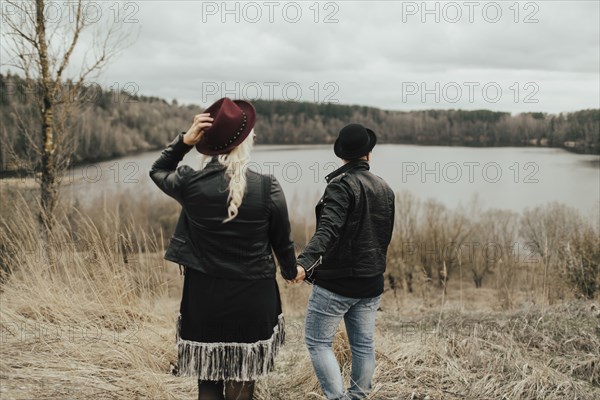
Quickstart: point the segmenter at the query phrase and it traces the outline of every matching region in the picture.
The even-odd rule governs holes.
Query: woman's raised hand
[[[203,113],[195,116],[193,123],[187,132],[184,134],[183,139],[184,143],[191,146],[197,144],[201,139],[204,133],[204,129],[209,128],[212,124],[213,119],[209,113]]]

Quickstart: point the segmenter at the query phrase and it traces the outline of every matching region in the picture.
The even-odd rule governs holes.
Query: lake
[[[395,191],[410,191],[422,200],[432,198],[451,208],[462,206],[468,207],[475,197],[483,208],[501,208],[520,212],[524,209],[556,201],[577,208],[585,216],[596,217],[600,209],[600,156],[573,154],[561,149],[520,147],[487,148],[400,145],[383,145],[375,146],[370,170],[385,179]],[[331,145],[290,146],[258,145],[254,148],[250,168],[265,173],[272,172],[281,183],[291,208],[312,210],[314,203],[325,188],[325,176],[342,164],[333,153]],[[100,195],[115,192],[129,193],[133,196],[164,196],[149,178],[148,171],[161,151],[155,151],[75,168],[67,179],[71,184],[63,188],[63,195],[80,197],[81,201]],[[183,162],[197,168],[198,154],[195,149],[186,155]]]

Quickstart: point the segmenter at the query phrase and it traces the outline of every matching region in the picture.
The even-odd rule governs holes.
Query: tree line
[[[258,113],[256,128],[258,144],[332,144],[339,129],[350,121],[364,124],[377,132],[379,143],[461,146],[539,146],[562,147],[572,151],[600,154],[600,109],[591,109],[568,113],[552,114],[535,112],[513,115],[509,113],[486,110],[445,110],[393,111],[364,106],[269,100],[253,100]],[[72,82],[66,81],[57,92],[63,103],[78,105],[59,126],[62,150],[67,150],[70,165],[112,158],[150,150],[161,149],[179,132],[187,129],[193,116],[203,108],[197,105],[179,105],[175,99],[170,102],[160,98],[133,94],[130,88],[103,88],[98,85],[90,84],[76,90]],[[0,130],[0,171],[33,171],[38,168],[39,152],[36,148],[40,133],[41,115],[32,100],[40,83],[9,74],[0,76],[0,116],[2,123]]]

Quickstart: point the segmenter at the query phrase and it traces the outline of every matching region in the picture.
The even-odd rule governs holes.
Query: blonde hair
[[[242,203],[245,193],[247,185],[246,171],[247,165],[250,160],[250,155],[254,142],[254,130],[252,130],[248,136],[243,142],[228,153],[217,155],[218,162],[226,167],[225,172],[229,180],[228,188],[229,194],[227,199],[228,207],[227,211],[228,217],[222,221],[225,223],[231,221],[238,215],[238,210]],[[213,156],[200,155],[200,168],[202,169]]]

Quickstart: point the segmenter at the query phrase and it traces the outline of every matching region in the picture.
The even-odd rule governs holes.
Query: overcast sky
[[[600,107],[600,2],[595,1],[540,1],[526,2],[502,1],[412,2],[408,1],[262,2],[152,1],[110,2],[112,14],[119,9],[118,19],[130,22],[126,26],[138,38],[115,59],[97,80],[104,86],[118,86],[147,95],[204,105],[224,96],[241,98],[286,99],[366,105],[395,110],[440,108],[487,109],[513,112],[534,111],[558,112]]]

